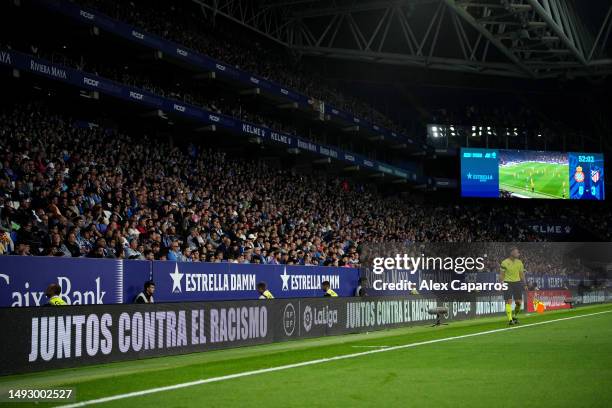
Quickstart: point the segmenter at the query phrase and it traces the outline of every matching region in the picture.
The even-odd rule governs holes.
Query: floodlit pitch
[[[534,162],[521,162],[500,166],[499,175],[499,185],[500,191],[506,191],[520,198],[538,198],[569,199],[569,185],[568,181],[569,165],[565,164]]]
[[[612,307],[608,304],[522,317],[523,326],[508,328],[500,317],[457,322],[441,328],[415,327],[364,334],[332,337],[104,365],[0,378],[0,389],[11,387],[74,387],[77,394],[77,400],[87,406],[125,407],[144,402],[164,407],[281,406],[406,406],[428,407],[455,406],[485,407],[498,406],[574,406],[607,407],[612,404],[612,318]]]

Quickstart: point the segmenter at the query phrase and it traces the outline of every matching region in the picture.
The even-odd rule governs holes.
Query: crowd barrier
[[[70,305],[132,303],[136,295],[142,290],[144,282],[153,279],[156,284],[155,302],[175,302],[221,300],[256,299],[260,296],[255,288],[258,282],[266,282],[269,290],[278,298],[315,297],[322,296],[321,281],[329,281],[331,288],[342,297],[352,296],[358,283],[359,270],[350,268],[220,263],[181,263],[166,261],[150,261],[39,257],[0,256],[0,307],[19,307],[40,306],[46,304],[45,290],[50,283],[58,283],[62,288],[62,298]]]
[[[150,261],[41,257],[0,256],[0,307],[32,307],[46,304],[45,289],[51,283],[58,283],[62,288],[62,298],[70,305],[99,304],[119,304],[132,303],[135,297],[142,289],[144,282],[153,279],[156,284],[155,302],[173,302],[256,299],[260,296],[255,289],[258,282],[266,282],[269,290],[278,298],[321,297],[321,282],[327,280],[340,297],[353,296],[361,273],[371,283],[379,276],[352,268],[218,263],[181,263],[166,261]],[[576,290],[581,283],[592,287],[595,282],[574,277],[562,277],[550,275],[532,276],[528,274],[526,279],[542,290],[555,290],[561,288]],[[430,279],[437,282],[447,282],[452,275],[420,271],[415,274],[399,271],[387,271],[383,279],[389,282],[399,282],[403,280],[418,283]],[[480,272],[454,276],[467,282],[497,282],[496,273]],[[382,296],[408,295],[408,292],[368,290],[371,295]],[[420,290],[423,295],[429,292]]]
[[[445,306],[449,308],[448,321],[503,314],[504,304],[501,296],[474,296],[471,301],[444,303],[433,297],[415,296],[411,298],[374,297],[360,298],[316,298],[181,303],[80,306],[0,309],[0,319],[6,327],[11,327],[10,335],[0,336],[1,361],[0,375],[5,375],[43,370],[214,350],[299,339],[370,331],[428,323],[436,318],[428,312],[431,307]]]

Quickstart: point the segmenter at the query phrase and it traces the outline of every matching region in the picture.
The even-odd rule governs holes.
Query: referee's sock
[[[506,304],[505,307],[506,314],[508,319],[508,321],[512,321],[512,305],[510,304]]]
[[[516,303],[515,305],[514,312],[514,317],[518,316],[519,313],[521,309],[521,305],[520,303]]]

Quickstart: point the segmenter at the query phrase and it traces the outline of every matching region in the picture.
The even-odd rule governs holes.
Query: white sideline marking
[[[90,400],[60,406],[57,408],[74,408],[114,401],[134,397],[195,386],[198,385],[228,380],[238,378],[279,371],[340,360],[353,358],[371,354],[403,349],[424,345],[490,334],[529,327],[553,323],[568,320],[608,313],[612,313],[612,310],[598,312],[592,313],[521,325],[456,336],[382,348],[355,353],[291,364],[238,373],[223,376],[204,379],[172,385],[138,391]]]
[[[353,345],[352,348],[387,348],[391,346],[383,345]]]

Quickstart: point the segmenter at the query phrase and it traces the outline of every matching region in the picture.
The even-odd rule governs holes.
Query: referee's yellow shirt
[[[521,281],[521,273],[524,272],[524,265],[520,259],[515,259],[507,258],[501,262],[501,269],[504,273],[504,282],[517,282]]]

